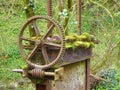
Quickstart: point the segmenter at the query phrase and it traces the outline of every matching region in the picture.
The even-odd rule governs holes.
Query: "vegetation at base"
[[[109,82],[101,82],[93,88],[96,90],[110,90],[112,86],[112,90],[119,90],[120,88],[120,81],[119,79],[120,71],[118,70],[120,66],[120,14],[120,0],[84,0],[82,7],[82,32],[86,32],[90,34],[93,34],[96,38],[100,40],[100,42],[97,46],[96,44],[93,50],[93,57],[91,61],[91,73],[96,74],[102,71],[104,78],[109,80]],[[26,64],[19,53],[17,45],[18,34],[21,27],[23,23],[26,19],[25,10],[23,0],[0,0],[0,86],[2,82],[2,84],[6,85],[6,86],[10,84],[10,82],[15,82],[20,79],[22,79],[21,75],[12,72],[12,69],[17,68],[22,68],[22,66],[26,65]],[[65,7],[57,7],[56,4],[59,0],[53,0],[53,15],[54,13],[53,18],[56,20],[60,20],[61,25],[64,26],[65,31],[68,31],[67,34],[70,35],[77,32],[77,28],[76,13],[77,15],[76,9],[76,5],[75,0],[73,0],[72,7],[70,10],[71,12]],[[35,15],[46,15],[46,10],[45,6],[46,6],[45,0],[29,0],[31,1],[35,1],[34,3],[35,7],[34,9]],[[74,47],[82,43],[80,42],[76,42]],[[112,67],[115,66],[115,68],[111,70],[108,70],[108,68]],[[65,1],[63,6],[67,3]],[[61,12],[59,12],[59,8],[61,9]],[[87,47],[90,45],[88,44],[85,46]],[[66,47],[70,47],[74,48],[72,46],[68,46]],[[73,39],[75,38],[71,37],[69,38]],[[63,22],[66,20],[66,23]],[[26,89],[21,89],[24,90],[28,90]],[[69,20],[68,18],[69,15]],[[108,71],[103,71],[106,70]]]
[[[105,79],[106,79],[107,82],[103,81],[100,81],[95,87],[94,86],[92,90],[120,90],[120,70],[118,69],[119,70],[113,69],[108,69],[103,71],[100,73],[100,75],[101,77]]]

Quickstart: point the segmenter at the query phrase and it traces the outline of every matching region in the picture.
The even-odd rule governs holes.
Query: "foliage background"
[[[88,32],[93,35],[98,39],[100,40],[100,43],[94,47],[93,52],[93,57],[91,60],[91,71],[93,74],[101,76],[104,73],[112,69],[113,77],[117,77],[117,79],[112,78],[113,82],[112,82],[107,86],[108,85],[105,86],[104,82],[100,82],[96,87],[93,88],[96,90],[106,90],[107,87],[111,87],[112,83],[113,85],[113,90],[119,90],[120,88],[119,75],[120,77],[120,71],[118,70],[120,65],[120,24],[120,0],[85,0],[81,2],[83,2],[82,9],[82,32]],[[22,24],[26,19],[23,1],[21,0],[0,0],[0,80],[0,88],[4,83],[5,87],[2,88],[9,88],[9,84],[13,85],[12,84],[19,80],[23,80],[21,76],[22,75],[12,73],[12,69],[17,68],[22,68],[25,64],[19,53],[17,45],[18,34],[21,26]],[[54,11],[53,10],[54,16],[53,16],[57,21],[59,16],[63,19],[61,19],[61,25],[65,24],[63,22],[65,18],[67,18],[68,13],[70,18],[68,25],[68,29],[69,33],[77,32],[77,28],[76,30],[77,25],[76,18],[74,18],[76,15],[76,7],[75,9],[76,4],[75,0],[73,0],[72,10],[73,11],[69,12],[64,7],[64,12],[58,12],[58,7],[56,7],[56,5],[57,1],[53,1],[53,5]],[[34,0],[34,4],[35,6],[34,10],[36,15],[46,14],[46,9],[45,7],[46,3],[42,0]],[[118,84],[119,85],[114,85],[114,84],[117,80]],[[108,79],[106,74],[104,75],[105,79]],[[61,0],[65,3],[66,0]],[[35,87],[32,85],[30,85],[30,87]],[[107,76],[111,79],[110,75]],[[18,81],[21,82],[23,81]]]

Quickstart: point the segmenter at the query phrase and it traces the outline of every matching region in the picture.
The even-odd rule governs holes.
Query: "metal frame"
[[[86,72],[85,70],[86,76],[86,80],[85,78],[86,82],[86,90],[90,90],[90,59],[89,58],[84,60],[85,62],[85,66]],[[78,35],[82,34],[81,33],[81,0],[77,0],[77,13],[78,27]],[[51,90],[51,82],[47,82],[44,84],[36,84],[36,90]],[[52,13],[53,15],[52,10],[52,0],[46,0],[47,4],[46,7],[47,11],[47,15],[51,17],[53,16]],[[52,26],[51,25],[51,22],[48,21],[47,24],[48,22],[48,27]]]
[[[86,90],[90,90],[90,59],[86,59],[85,62],[86,66],[85,64],[86,72]],[[78,21],[78,35],[82,34],[81,33],[81,0],[78,0],[77,3],[78,3],[77,7],[78,17],[77,15]],[[47,0],[47,14],[52,17],[52,0]],[[51,85],[49,84],[50,85],[46,84],[48,85],[36,85],[36,90],[51,90],[51,87],[50,89]],[[48,22],[48,28],[50,26],[50,22]]]
[[[88,59],[85,61],[86,65],[85,68],[86,66],[86,90],[90,90],[90,59]]]

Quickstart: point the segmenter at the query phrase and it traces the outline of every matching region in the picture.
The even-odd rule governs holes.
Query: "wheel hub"
[[[41,40],[37,39],[39,40],[36,40],[36,45],[40,45],[41,44]]]

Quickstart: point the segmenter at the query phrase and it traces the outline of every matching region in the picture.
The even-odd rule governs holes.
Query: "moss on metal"
[[[95,45],[93,37],[89,34],[87,33],[83,33],[82,35],[78,35],[74,33],[73,34],[66,36],[65,37],[66,43],[65,48],[67,49],[71,48],[74,49],[79,47],[88,48],[96,46]],[[41,36],[39,37],[31,37],[27,39],[30,40],[28,39],[36,40],[36,38],[42,39],[41,38],[43,37]],[[56,41],[51,41],[55,43],[60,43],[60,41],[58,40]],[[29,44],[28,45],[29,47]]]
[[[90,34],[86,33],[81,34],[83,35],[72,34],[68,36],[65,37],[66,41],[66,45],[65,46],[67,49],[70,48],[74,49],[80,47],[88,48],[96,46],[95,45],[95,44],[93,40],[93,39]]]

